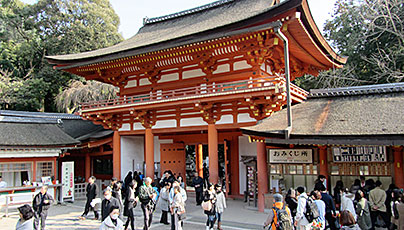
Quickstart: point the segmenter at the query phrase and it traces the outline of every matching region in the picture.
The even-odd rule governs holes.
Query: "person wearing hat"
[[[25,205],[18,207],[19,214],[20,218],[17,223],[16,226],[16,230],[32,230],[33,228],[33,221],[32,217],[34,216],[34,213],[30,205],[26,204]]]
[[[285,209],[289,216],[290,221],[292,221],[292,218],[291,213],[288,207],[284,206],[283,200],[283,196],[282,195],[277,193],[273,195],[273,207],[271,213],[270,211],[266,221],[264,223],[264,227],[271,225],[271,228],[269,228],[274,230],[278,229],[275,227],[278,225],[278,221],[277,210],[280,210]]]
[[[119,207],[120,210],[122,210],[121,204],[120,204],[119,200],[113,197],[112,196],[112,189],[109,187],[107,187],[104,191],[104,198],[106,198],[102,200],[101,207],[101,220],[103,221],[107,218],[110,213],[111,207],[115,206]]]

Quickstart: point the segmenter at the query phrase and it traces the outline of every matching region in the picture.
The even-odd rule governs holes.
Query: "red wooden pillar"
[[[403,161],[403,147],[401,146],[395,146],[393,147],[394,163],[394,182],[396,186],[400,188],[404,188],[404,180]]]
[[[324,175],[326,178],[328,183],[329,178],[328,177],[328,168],[327,151],[327,146],[320,146],[318,147],[319,151],[319,173],[320,175]]]
[[[203,177],[203,146],[202,144],[198,144],[197,146],[196,144],[196,166],[197,172],[200,177]]]
[[[218,183],[219,179],[219,177],[218,170],[219,172],[218,163],[218,135],[217,130],[215,126],[215,124],[208,124],[208,138],[209,158],[209,179],[210,183],[214,183],[214,184]]]
[[[114,131],[113,138],[113,177],[117,178],[119,181],[121,178],[121,146],[120,139],[121,139],[119,134],[118,131]],[[86,168],[87,166],[87,161],[86,163]],[[90,165],[91,167],[91,162]]]
[[[266,145],[264,141],[261,141],[257,142],[257,170],[258,192],[258,211],[260,212],[264,212],[265,204],[265,199],[264,195],[269,192],[268,191],[268,179],[267,160]]]
[[[89,154],[90,153],[86,153],[85,160],[85,177],[87,181],[88,179],[91,175],[91,158]]]
[[[238,195],[240,194],[239,181],[239,140],[238,136],[233,136],[231,142],[230,150],[231,150],[230,165],[230,169],[231,189],[231,194],[234,195]]]
[[[146,177],[151,177],[149,178],[154,179],[154,136],[151,128],[146,128],[145,133],[145,153],[146,173]]]

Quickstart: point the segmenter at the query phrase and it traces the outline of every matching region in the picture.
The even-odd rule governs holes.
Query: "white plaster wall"
[[[124,87],[127,88],[136,87],[137,85],[137,80],[130,80],[132,81],[128,81],[127,85]]]
[[[246,136],[240,136],[239,139],[239,177],[240,182],[239,180],[240,191],[239,189],[240,194],[244,194],[244,192],[246,189],[246,168],[243,162],[241,162],[241,156],[256,156],[257,150],[257,148],[256,143],[250,143],[248,137]]]
[[[182,79],[185,79],[197,77],[206,76],[206,74],[200,69],[196,69],[192,70],[184,71],[182,74]]]
[[[160,142],[158,136],[154,136],[154,162],[160,162]]]
[[[151,83],[148,78],[141,78],[139,81],[139,86],[148,85],[152,84]]]
[[[228,64],[222,64],[224,65],[219,65],[215,71],[212,73],[215,74],[226,72],[229,72],[230,70],[230,65]]]
[[[130,171],[141,171],[143,170],[144,154],[144,137],[140,136],[122,136],[121,139],[121,178],[124,179],[129,170]]]
[[[235,62],[233,65],[233,69],[236,70],[247,69],[253,67],[246,62],[248,61],[242,60],[244,61]]]
[[[217,124],[229,124],[233,123],[233,115],[223,115],[220,120],[215,123]]]
[[[237,119],[238,123],[242,123],[256,121],[253,117],[252,119],[248,113],[244,113],[242,114],[238,114],[238,115]]]
[[[137,122],[133,124],[133,130],[144,130],[145,129],[143,125],[139,122]]]
[[[190,126],[194,126],[209,125],[202,119],[204,118],[198,117],[194,118],[189,118],[181,119],[180,122],[180,126],[183,127]]]
[[[163,120],[161,121],[157,121],[155,125],[154,124],[153,129],[164,128],[172,128],[176,127],[176,120]]]
[[[119,131],[130,131],[130,124],[128,123],[124,123],[126,124],[123,124],[121,128],[120,127]]]
[[[174,73],[170,74],[162,75],[160,80],[157,82],[160,83],[172,81],[179,80],[179,74],[177,73]]]

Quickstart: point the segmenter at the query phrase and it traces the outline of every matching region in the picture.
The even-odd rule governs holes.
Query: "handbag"
[[[212,207],[212,202],[209,200],[205,201],[203,201],[201,205],[203,210],[207,211],[211,211]]]

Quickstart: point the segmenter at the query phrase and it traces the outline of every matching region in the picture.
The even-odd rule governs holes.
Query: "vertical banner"
[[[64,199],[72,199],[70,200],[74,201],[74,162],[62,162],[62,196],[61,200],[63,203]]]

